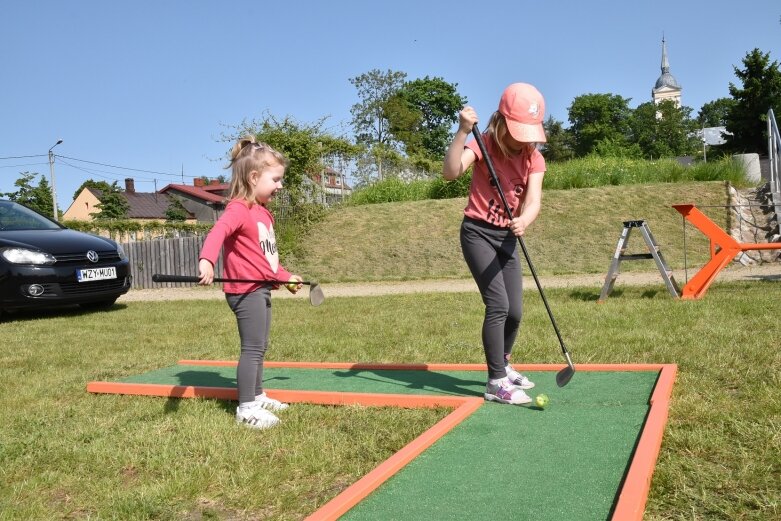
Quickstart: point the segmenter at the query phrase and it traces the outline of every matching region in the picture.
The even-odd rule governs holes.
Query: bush
[[[428,188],[430,181],[420,180],[406,182],[398,178],[388,178],[359,189],[353,192],[349,199],[348,204],[356,206],[360,205],[404,201],[423,200],[429,198],[429,190]]]
[[[468,195],[472,177],[471,170],[453,181],[448,181],[440,176],[430,181],[429,194],[429,199],[447,199],[461,197],[465,197]]]
[[[673,159],[649,160],[615,157],[601,157],[594,155],[564,162],[549,162],[543,186],[546,190],[587,188],[609,185],[620,185],[701,181],[727,181],[738,187],[749,185],[741,165],[729,157],[685,167]],[[350,198],[348,204],[355,206],[375,203],[464,197],[468,195],[471,179],[471,170],[454,181],[447,181],[440,176],[427,180],[420,180],[407,183],[397,178],[386,179],[355,191]]]
[[[653,161],[638,159],[589,156],[560,163],[549,163],[543,186],[547,189],[563,189],[596,187],[608,185],[617,185],[701,181],[727,181],[736,186],[748,186],[742,166],[729,158],[686,166],[682,165],[673,159],[664,159]]]

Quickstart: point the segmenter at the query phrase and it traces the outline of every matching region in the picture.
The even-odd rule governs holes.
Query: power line
[[[13,159],[31,158],[38,157],[47,157],[47,155],[45,154],[37,154],[39,155],[34,155],[16,156],[12,156],[0,157],[0,160]]]
[[[60,163],[89,174],[104,178],[105,179],[112,179],[121,180],[123,177],[123,175],[113,172],[92,168],[80,167],[63,160],[60,160]],[[137,180],[148,181],[152,181],[152,178],[144,178],[136,178]],[[100,172],[106,174],[112,177],[101,176],[97,173]],[[64,156],[57,156],[60,157],[66,157]]]
[[[16,168],[26,166],[35,166],[48,165],[48,163],[27,163],[27,164],[7,165],[0,166],[0,168]]]
[[[154,171],[120,166],[85,160],[62,155],[56,155],[56,157],[60,157],[71,160],[86,163],[107,167],[138,172],[154,174],[163,175],[173,177],[178,177],[178,175],[165,172]]]

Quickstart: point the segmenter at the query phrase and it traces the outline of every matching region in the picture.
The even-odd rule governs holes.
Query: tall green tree
[[[17,190],[13,192],[2,193],[0,196],[6,197],[11,200],[27,206],[48,217],[53,216],[53,201],[51,189],[47,179],[42,174],[36,187],[32,182],[41,174],[26,172],[21,172],[19,178],[13,183]]]
[[[377,68],[348,80],[358,91],[359,102],[353,105],[351,109],[352,119],[351,123],[355,132],[356,140],[360,143],[370,146],[377,144],[384,145],[391,144],[392,136],[389,130],[389,124],[387,112],[387,103],[401,88],[406,78],[406,73],[392,70],[382,71]]]
[[[543,124],[547,140],[542,149],[542,153],[547,161],[565,161],[574,158],[574,144],[572,134],[563,126],[563,122],[557,120],[549,115]]]
[[[756,47],[743,58],[744,69],[733,67],[736,76],[743,86],[729,83],[729,91],[736,103],[727,113],[726,130],[732,134],[726,136],[727,143],[723,147],[734,152],[767,152],[767,111],[772,108],[777,118],[781,112],[781,72],[778,61],[770,61],[770,53],[763,53]]]
[[[735,99],[724,97],[704,104],[698,113],[697,122],[700,128],[726,126],[728,114],[735,104]]]
[[[451,129],[458,120],[458,112],[467,102],[466,98],[460,95],[457,90],[457,85],[446,82],[442,77],[426,77],[405,82],[397,93],[393,95],[385,105],[391,133],[397,141],[403,143],[406,153],[410,156],[420,156],[437,160],[442,160],[452,137]]]
[[[683,156],[691,154],[697,150],[698,142],[695,133],[698,126],[697,122],[691,119],[692,109],[684,106],[680,107],[672,100],[664,100],[659,103],[647,102],[640,105],[633,111],[629,121],[629,125],[632,131],[632,141],[639,146],[643,156],[648,159]]]
[[[628,144],[630,108],[628,104],[631,99],[612,94],[587,94],[576,97],[568,109],[568,119],[571,124],[570,129],[574,139],[574,149],[577,156],[584,156],[593,151],[599,141],[609,138],[613,143]]]

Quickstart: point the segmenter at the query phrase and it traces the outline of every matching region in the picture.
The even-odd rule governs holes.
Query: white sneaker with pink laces
[[[528,378],[517,371],[509,364],[505,366],[508,379],[515,385],[520,388],[525,390],[534,388],[535,384],[528,379]]]
[[[520,405],[531,403],[532,399],[521,389],[513,384],[507,377],[497,381],[489,381],[484,396],[487,401],[494,401],[505,404]]]

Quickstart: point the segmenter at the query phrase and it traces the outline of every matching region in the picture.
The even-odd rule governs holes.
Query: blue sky
[[[60,156],[153,172],[140,172],[100,166],[59,157],[54,165],[58,204],[64,212],[78,186],[88,178],[124,183],[125,177],[134,177],[137,191],[153,191],[171,182],[192,182],[192,177],[221,175],[228,145],[218,138],[243,120],[260,118],[266,112],[310,123],[327,116],[326,126],[338,133],[349,133],[350,107],[359,100],[349,79],[375,68],[407,72],[409,80],[434,75],[452,82],[486,120],[495,107],[506,84],[522,80],[536,85],[545,96],[548,114],[567,124],[567,109],[575,97],[587,93],[612,93],[631,99],[631,108],[650,100],[651,89],[660,73],[662,34],[667,42],[671,71],[683,87],[682,102],[697,112],[703,104],[728,94],[728,83],[737,81],[732,70],[755,47],[781,62],[781,4],[776,0],[706,0],[641,2],[564,0],[556,2],[512,0],[482,2],[401,0],[392,2],[350,1],[227,2],[142,0],[130,2],[5,1],[0,19],[0,158],[41,154],[34,158],[0,159],[0,192],[14,191],[13,183],[24,170],[49,175],[46,153],[59,138],[65,141],[53,150]]]

